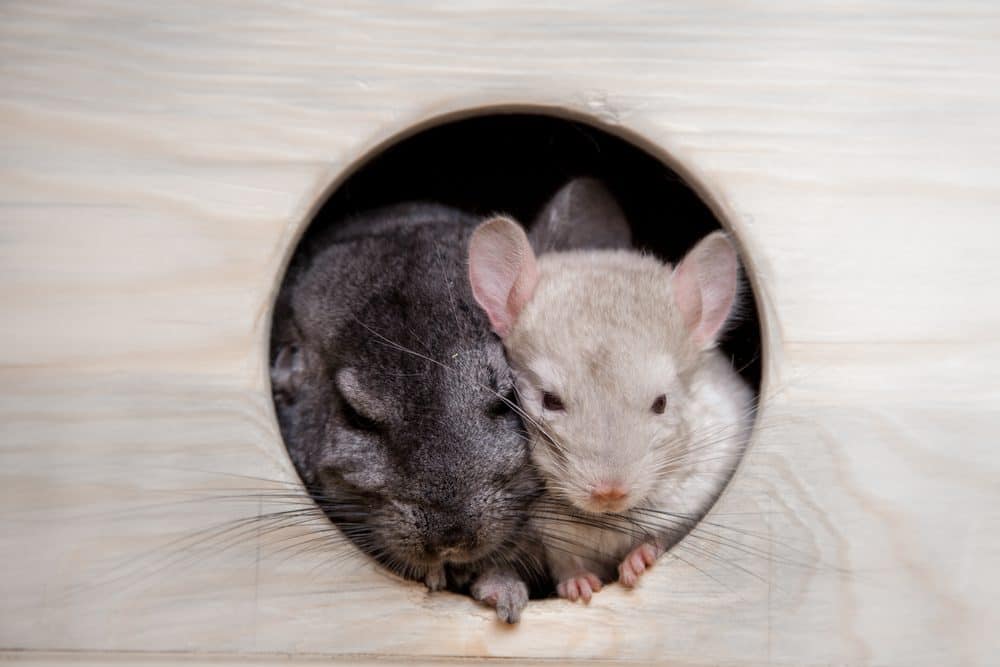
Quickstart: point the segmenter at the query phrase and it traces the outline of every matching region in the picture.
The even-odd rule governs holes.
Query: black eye
[[[544,409],[552,411],[564,411],[565,407],[561,398],[556,394],[548,392],[543,392],[542,403]]]
[[[381,430],[381,424],[359,412],[345,400],[342,403],[342,413],[347,423],[352,429],[369,432],[377,432]]]
[[[487,415],[492,418],[499,418],[510,414],[513,412],[515,397],[512,389],[497,398],[491,402],[487,409]]]
[[[656,414],[663,414],[665,410],[666,406],[666,396],[662,394],[654,400],[654,401],[651,407],[652,412]]]

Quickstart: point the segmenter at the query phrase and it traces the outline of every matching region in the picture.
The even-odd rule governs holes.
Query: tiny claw
[[[428,589],[432,592],[438,591],[444,588],[447,582],[445,572],[442,566],[433,567],[425,574],[424,582]]]
[[[649,543],[643,543],[628,553],[619,566],[619,580],[622,585],[630,588],[636,585],[640,576],[655,562],[660,553],[659,548]]]
[[[515,624],[519,621],[521,613],[527,604],[529,596],[527,585],[514,573],[498,570],[494,570],[486,573],[478,578],[472,585],[470,590],[473,597],[477,600],[487,605],[495,608],[498,618],[508,624]]]
[[[584,572],[561,581],[557,585],[557,594],[562,597],[574,602],[581,599],[585,602],[589,603],[595,593],[601,590],[602,583],[599,577],[589,572]]]
[[[588,581],[582,578],[578,580],[577,584],[579,588],[581,598],[585,603],[589,603],[593,596],[593,592],[590,586]]]
[[[574,579],[560,582],[557,586],[557,592],[559,596],[575,602],[579,598],[579,593]]]

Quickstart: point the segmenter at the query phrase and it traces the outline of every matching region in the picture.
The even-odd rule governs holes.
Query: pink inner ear
[[[507,335],[521,311],[533,295],[538,279],[536,260],[525,233],[517,223],[505,218],[496,218],[480,225],[473,234],[469,248],[469,276],[474,297],[487,314],[495,332],[503,338]]]
[[[713,346],[732,309],[737,289],[738,262],[734,248],[723,232],[715,232],[701,241],[688,253],[674,272],[671,280],[674,300],[695,345],[703,350]]]
[[[685,326],[688,331],[694,331],[700,322],[702,309],[700,288],[697,281],[696,271],[689,268],[683,260],[675,270],[672,277],[672,290],[674,301],[681,315]]]

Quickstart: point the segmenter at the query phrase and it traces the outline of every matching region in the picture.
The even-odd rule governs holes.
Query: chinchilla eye
[[[342,405],[342,413],[347,424],[352,428],[359,431],[372,432],[377,432],[382,429],[382,425],[375,420],[361,413],[355,408],[349,402],[345,400]]]
[[[496,400],[492,401],[487,409],[488,416],[495,418],[502,417],[508,415],[513,411],[515,403],[515,398],[513,390],[509,390],[502,395],[497,397]]]
[[[656,414],[662,414],[665,412],[666,404],[667,400],[665,394],[660,394],[654,401],[651,407],[652,412]]]
[[[565,406],[561,398],[556,394],[548,392],[543,392],[542,403],[544,409],[552,411],[565,411]]]
[[[392,421],[391,416],[390,404],[382,400],[366,390],[361,378],[356,370],[351,368],[342,368],[335,375],[335,383],[340,395],[340,408],[341,414],[348,427],[358,431],[375,432],[380,431]]]

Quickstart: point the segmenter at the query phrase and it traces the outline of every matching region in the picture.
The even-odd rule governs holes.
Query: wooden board
[[[53,663],[372,661],[516,658],[521,662],[626,659],[646,664],[991,664],[997,660],[1000,541],[1000,311],[997,304],[1000,148],[1000,9],[993,2],[739,3],[496,3],[72,2],[6,0],[0,7],[0,292],[6,323],[0,332],[0,640],[3,657]],[[751,453],[701,532],[630,594],[611,586],[587,608],[553,600],[531,605],[518,628],[503,627],[472,601],[393,580],[339,547],[280,550],[311,533],[272,533],[250,520],[250,533],[197,533],[209,527],[283,508],[267,490],[281,486],[240,476],[295,480],[278,435],[265,378],[270,303],[288,254],[322,193],[379,142],[442,114],[508,105],[560,108],[626,130],[675,160],[698,181],[743,241],[764,305],[767,403]],[[169,540],[205,536],[199,547]]]

